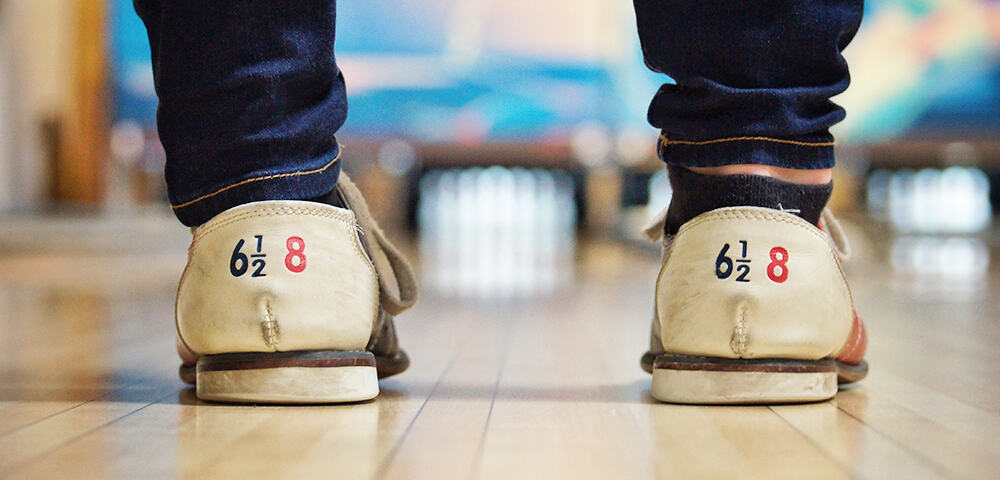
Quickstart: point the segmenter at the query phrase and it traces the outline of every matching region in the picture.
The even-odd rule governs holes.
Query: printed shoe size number
[[[247,240],[241,239],[236,243],[232,253],[229,266],[231,275],[235,277],[240,277],[251,271],[251,277],[263,277],[267,275],[264,270],[267,265],[267,255],[263,250],[263,235],[254,235],[254,241],[255,247],[248,256],[243,250]],[[285,244],[287,251],[284,261],[285,267],[293,273],[302,273],[306,267],[305,242],[300,236],[291,236],[286,239]]]
[[[744,240],[739,240],[739,256],[735,259],[729,256],[731,247],[729,243],[724,244],[716,258],[715,267],[715,274],[718,279],[727,280],[735,275],[735,282],[750,282],[749,274],[751,270],[751,259],[747,256],[748,242]],[[788,251],[779,245],[771,248],[769,254],[770,262],[766,268],[767,277],[774,283],[783,283],[787,280],[789,273],[787,263],[789,259]]]

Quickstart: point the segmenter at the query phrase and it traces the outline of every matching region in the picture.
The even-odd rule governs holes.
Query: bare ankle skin
[[[754,164],[740,164],[715,167],[685,167],[694,172],[706,175],[715,175],[719,176],[745,174],[766,176],[793,183],[804,184],[826,184],[832,180],[832,169],[802,170]]]

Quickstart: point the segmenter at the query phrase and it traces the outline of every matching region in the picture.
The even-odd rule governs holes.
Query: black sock
[[[673,192],[664,230],[668,234],[675,234],[682,224],[705,212],[724,207],[741,206],[753,206],[787,210],[814,224],[818,224],[821,213],[832,193],[833,184],[806,185],[787,182],[770,177],[755,175],[731,175],[721,176],[700,174],[681,167],[671,165],[667,167]]]
[[[308,201],[327,204],[333,206],[341,208],[348,208],[344,200],[336,187],[334,189],[324,194],[312,198],[306,199]]]

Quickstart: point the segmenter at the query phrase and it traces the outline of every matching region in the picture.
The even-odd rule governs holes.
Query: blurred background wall
[[[109,31],[105,16],[106,6],[101,2],[74,2],[63,0],[3,0],[0,4],[0,146],[0,205],[1,211],[37,210],[59,203],[96,205],[102,197],[103,169],[108,160],[106,153],[107,109],[113,100],[107,93],[107,50],[104,43]]]
[[[50,199],[47,192],[50,159],[42,138],[47,123],[67,111],[70,99],[69,74],[73,50],[69,48],[71,15],[64,7],[66,2],[59,0],[4,0],[0,5],[0,208],[7,210],[39,206]]]

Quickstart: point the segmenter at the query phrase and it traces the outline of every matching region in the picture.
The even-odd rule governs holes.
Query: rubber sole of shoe
[[[383,356],[375,355],[375,360],[378,378],[381,379],[393,376],[403,372],[409,368],[410,361],[405,351],[400,350],[391,356]],[[179,377],[185,383],[195,385],[197,376],[195,364],[182,364],[178,370]]]
[[[852,366],[830,359],[813,361],[773,359],[733,359],[671,355],[658,355],[653,363],[652,396],[658,400],[671,403],[694,404],[771,404],[816,402],[830,399],[838,392],[838,383],[847,383],[859,380],[867,374],[867,366],[865,362]]]
[[[295,352],[257,353],[239,353],[203,356],[198,360],[195,378],[197,397],[203,400],[236,403],[301,404],[322,404],[355,402],[369,400],[379,394],[378,379],[374,355],[368,352],[316,351]]]

